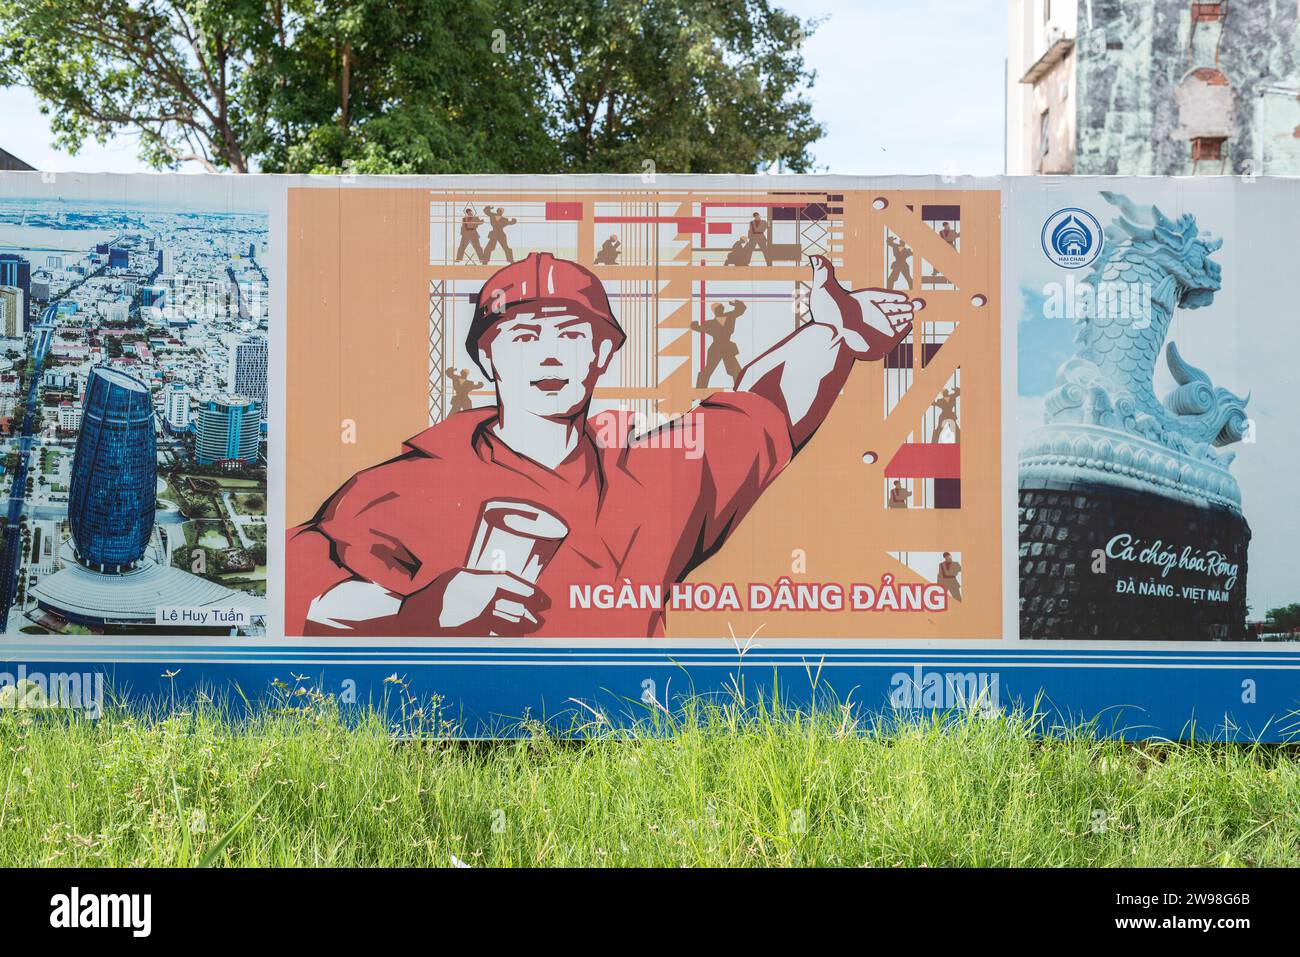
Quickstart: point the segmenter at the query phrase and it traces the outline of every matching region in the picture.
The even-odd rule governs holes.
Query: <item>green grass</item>
[[[274,708],[236,728],[210,705],[152,718],[113,712],[95,722],[54,712],[0,712],[0,865],[194,865],[577,865],[1108,866],[1300,864],[1300,762],[1289,747],[1211,745],[1131,746],[1078,735],[1044,739],[1034,721],[1018,716],[910,722],[882,732],[865,732],[835,708],[816,716],[696,703],[690,720],[650,720],[631,735],[594,720],[582,741],[560,739],[527,722],[525,739],[498,744],[402,741],[373,713],[349,727],[329,701],[290,690],[285,699],[303,709]]]

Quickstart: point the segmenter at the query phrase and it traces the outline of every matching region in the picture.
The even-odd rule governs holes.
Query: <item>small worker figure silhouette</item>
[[[891,266],[886,285],[889,289],[897,288],[900,278],[903,283],[903,288],[909,288],[913,285],[909,261],[913,251],[900,239],[891,235],[887,240],[891,253]]]
[[[509,226],[515,225],[518,220],[511,218],[506,218],[503,207],[498,206],[495,210],[490,206],[484,206],[484,213],[488,218],[490,226],[488,237],[488,242],[482,257],[485,264],[490,261],[492,253],[499,246],[503,251],[509,263],[515,261],[505,230]]]
[[[942,239],[955,249],[960,233],[952,227],[950,222],[943,222],[939,235]]]
[[[725,260],[724,265],[733,266],[749,266],[752,254],[752,249],[743,238],[738,238],[729,250]]]
[[[945,424],[949,426],[952,435],[951,442],[960,442],[960,429],[956,409],[956,405],[960,392],[959,388],[945,389],[941,397],[931,404],[940,411],[932,434],[931,443],[939,443],[945,430]]]
[[[895,479],[889,492],[887,507],[891,509],[905,509],[909,508],[909,500],[912,494],[910,490],[903,487],[900,480]]]
[[[748,246],[751,257],[755,250],[762,252],[764,257],[765,265],[771,266],[771,246],[768,234],[769,225],[758,212],[754,212],[748,230]]]
[[[603,243],[595,258],[594,263],[598,265],[607,265],[611,266],[618,265],[619,257],[621,253],[621,243],[615,235],[610,235]]]
[[[707,388],[714,372],[719,364],[723,365],[733,384],[743,370],[738,359],[739,349],[732,340],[737,319],[746,312],[746,306],[740,300],[732,300],[730,311],[721,304],[713,305],[713,318],[700,322],[691,322],[691,328],[708,336],[711,340],[706,351],[705,363],[697,378],[696,388]]]
[[[453,368],[447,368],[446,374],[452,384],[453,394],[449,414],[470,410],[472,406],[471,393],[475,390],[483,387],[484,383],[470,380],[469,371],[465,369],[457,370]]]
[[[478,230],[484,221],[475,214],[472,208],[467,206],[461,219],[460,236],[460,241],[454,261],[458,263],[462,261],[468,246],[472,245],[478,257],[480,262],[486,262],[481,244],[479,239]]]
[[[938,582],[955,601],[962,602],[962,588],[958,577],[962,571],[962,565],[958,562],[953,560],[950,552],[943,552],[943,561],[939,564],[938,575]]]

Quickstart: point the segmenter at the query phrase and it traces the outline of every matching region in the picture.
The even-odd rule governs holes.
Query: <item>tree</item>
[[[549,136],[542,106],[544,98],[536,77],[500,39],[499,0],[350,0],[344,7],[320,8],[298,19],[289,87],[275,109],[286,133],[265,151],[264,168],[302,172],[415,173],[547,170],[554,167],[557,151]]]
[[[1300,604],[1293,603],[1288,605],[1271,609],[1267,613],[1265,625],[1266,630],[1270,632],[1288,632],[1300,628]]]
[[[496,168],[541,169],[555,156],[530,78],[492,51],[496,0],[52,0],[39,6],[20,0],[0,0],[0,83],[29,85],[51,115],[57,143],[74,152],[84,140],[128,132],[140,136],[142,158],[159,169],[194,160],[212,171],[325,172],[465,172]]]
[[[811,168],[808,147],[825,132],[813,119],[803,91],[816,77],[804,67],[800,46],[806,32],[814,27],[760,0],[529,0],[510,8],[508,35],[522,43],[524,61],[543,71],[551,121],[566,170],[612,172],[754,172],[779,164],[794,172]]]
[[[762,0],[161,0],[0,0],[0,84],[30,86],[51,118],[57,144],[74,152],[87,139],[138,134],[142,157],[158,169],[195,161],[211,170],[366,173],[644,171],[647,159],[660,171],[756,170],[781,161],[792,171],[809,168],[808,146],[822,133],[801,90],[813,80],[797,48],[806,25]]]
[[[74,152],[88,136],[102,141],[117,133],[138,133],[142,158],[160,169],[193,159],[211,170],[249,171],[268,118],[254,78],[274,64],[275,19],[259,0],[62,0],[41,4],[0,0],[0,83],[31,86],[50,115],[57,143]]]

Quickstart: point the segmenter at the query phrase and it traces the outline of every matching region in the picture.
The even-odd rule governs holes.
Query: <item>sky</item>
[[[819,73],[810,95],[817,119],[827,128],[826,136],[813,147],[819,172],[874,175],[905,174],[1001,174],[1003,167],[1003,117],[1007,0],[785,0],[779,5],[801,17],[824,20],[805,42],[805,58]],[[53,147],[49,124],[28,90],[0,88],[0,146],[41,170],[72,172],[143,172],[149,168],[137,158],[136,140],[124,136],[104,145],[88,141],[75,157]]]

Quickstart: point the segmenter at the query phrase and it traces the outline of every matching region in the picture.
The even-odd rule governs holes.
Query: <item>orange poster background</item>
[[[718,554],[691,574],[692,581],[772,583],[786,574],[796,581],[878,584],[883,573],[902,581],[927,581],[889,553],[961,553],[963,598],[940,613],[668,612],[668,634],[677,637],[737,637],[1002,638],[1000,289],[999,193],[995,190],[837,191],[836,214],[821,241],[849,287],[883,286],[888,267],[885,232],[901,238],[914,250],[914,294],[927,300],[918,325],[941,323],[951,330],[928,363],[915,348],[910,387],[887,404],[884,363],[857,363],[843,394],[819,432],[767,492]],[[431,384],[431,365],[445,364],[455,336],[431,323],[431,288],[449,279],[481,282],[500,266],[430,264],[431,203],[448,206],[567,201],[583,204],[572,257],[587,265],[607,228],[594,220],[601,205],[653,200],[696,215],[702,204],[735,206],[772,198],[758,191],[689,191],[675,186],[650,193],[576,191],[376,189],[354,187],[291,189],[288,197],[287,358],[287,519],[291,526],[309,519],[329,495],[358,470],[385,461],[440,414],[442,398]],[[885,509],[885,468],[905,442],[924,442],[922,418],[958,368],[961,372],[961,507]],[[655,281],[662,295],[685,299],[681,313],[660,318],[647,341],[659,343],[657,356],[694,356],[688,322],[695,314],[694,290],[707,282],[798,283],[809,275],[805,265],[737,266],[697,263],[689,236],[674,261],[594,267],[603,281]],[[657,410],[674,414],[710,391],[693,389],[694,358],[653,388],[601,388],[596,395],[657,404]],[[961,207],[959,251],[920,218],[926,204]],[[956,288],[924,288],[922,260]]]

